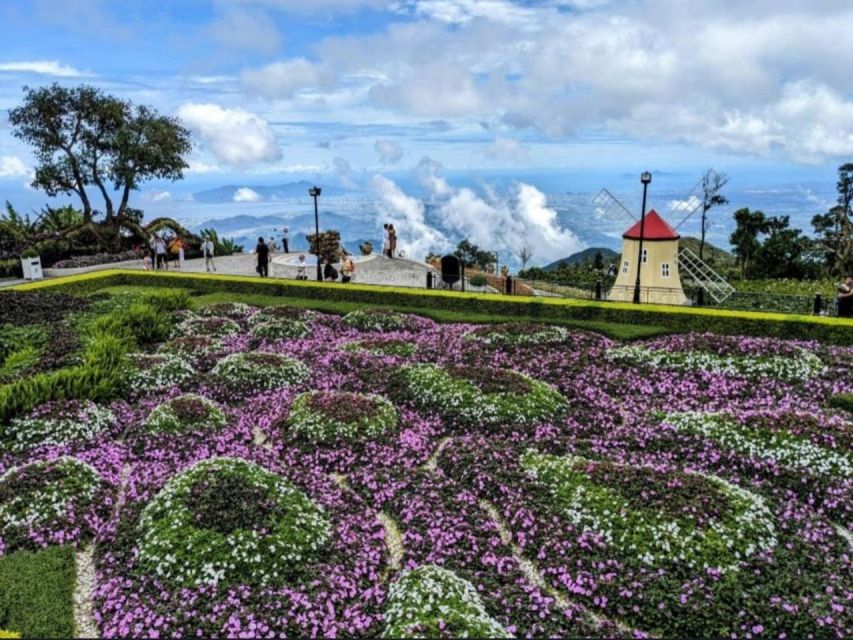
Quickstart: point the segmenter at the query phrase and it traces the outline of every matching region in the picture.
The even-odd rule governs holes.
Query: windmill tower
[[[681,272],[685,273],[717,303],[724,301],[735,289],[688,248],[679,246],[680,235],[677,230],[702,208],[702,201],[696,196],[702,189],[702,180],[686,196],[671,208],[671,213],[685,215],[673,228],[654,208],[645,213],[644,220],[639,220],[618,200],[607,189],[603,189],[593,200],[599,214],[617,213],[624,218],[625,214],[636,222],[623,235],[623,248],[616,281],[607,295],[608,300],[630,302],[634,300],[639,268],[640,301],[648,303],[684,305],[691,303],[682,288]]]

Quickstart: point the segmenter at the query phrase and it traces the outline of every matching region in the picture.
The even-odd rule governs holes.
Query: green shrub
[[[339,391],[315,391],[301,394],[294,400],[287,423],[290,430],[310,441],[328,443],[338,439],[351,440],[363,440],[378,437],[396,428],[398,419],[396,410],[392,404],[380,396],[359,394]]]
[[[231,354],[218,362],[211,373],[215,380],[235,391],[245,394],[293,386],[307,380],[309,373],[308,367],[300,361],[279,354],[253,351]]]
[[[530,425],[556,418],[568,408],[568,404],[561,394],[548,384],[510,370],[485,370],[474,367],[453,367],[443,368],[429,364],[416,364],[403,367],[400,374],[409,399],[426,411],[436,411],[447,420],[465,426],[515,426]]]
[[[551,325],[517,322],[519,323],[508,323],[478,327],[465,335],[465,340],[481,342],[485,344],[498,345],[546,344],[564,341],[569,335],[569,331],[563,327]]]
[[[189,316],[180,322],[172,332],[173,337],[188,336],[204,336],[216,338],[223,338],[240,332],[241,328],[237,322],[228,318],[215,316],[209,317],[205,317]]]
[[[323,510],[285,479],[255,464],[239,459],[215,458],[200,462],[168,482],[143,511],[138,526],[140,567],[153,575],[165,577],[171,585],[190,587],[208,583],[281,585],[304,572],[306,564],[316,557],[330,539],[331,526]]]
[[[278,319],[255,324],[252,328],[251,333],[254,337],[270,340],[300,339],[305,337],[311,332],[307,324],[298,320]]]
[[[128,356],[130,367],[123,384],[124,391],[130,392],[143,392],[164,390],[176,386],[181,387],[193,381],[196,375],[195,369],[184,357],[168,353],[147,354],[141,353],[135,353]]]
[[[180,433],[205,429],[213,429],[225,425],[226,417],[222,410],[214,403],[206,398],[193,394],[185,394],[171,399],[161,404],[150,413],[145,422],[146,431],[157,433]]]
[[[73,595],[76,574],[74,552],[69,546],[57,546],[34,552],[21,551],[0,557],[0,627],[14,631],[0,632],[0,638],[70,638],[74,636]]]
[[[446,569],[433,565],[424,565],[406,573],[390,587],[384,613],[385,625],[382,636],[390,638],[433,638],[456,637],[487,638],[509,638],[513,637],[501,625],[488,614],[477,591],[472,584]]]
[[[486,286],[487,282],[487,278],[483,275],[475,275],[469,278],[469,284],[474,287],[482,287]]]
[[[341,346],[342,351],[355,352],[364,352],[380,356],[398,356],[405,357],[414,354],[417,349],[417,345],[411,342],[403,340],[390,338],[370,338],[346,343]]]
[[[364,331],[374,331],[383,332],[400,331],[413,328],[411,316],[384,309],[368,309],[366,310],[357,310],[346,314],[343,318],[343,323],[348,326]]]
[[[829,398],[829,405],[838,408],[851,412],[853,412],[853,393],[840,393],[834,395]]]

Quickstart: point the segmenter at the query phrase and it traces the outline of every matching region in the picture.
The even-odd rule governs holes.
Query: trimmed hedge
[[[69,293],[87,293],[107,286],[124,285],[157,285],[190,288],[202,293],[225,291],[344,301],[396,307],[428,307],[461,311],[559,320],[564,319],[594,320],[643,325],[664,325],[675,331],[711,331],[724,334],[767,336],[789,339],[815,339],[834,344],[853,345],[853,319],[724,310],[707,308],[664,306],[568,299],[540,298],[491,294],[476,294],[394,287],[328,283],[318,284],[305,281],[259,279],[250,277],[198,274],[152,273],[123,270],[106,270],[99,272],[20,285],[17,290],[37,290],[50,288]]]
[[[853,413],[853,393],[840,393],[834,395],[829,398],[829,404],[830,406],[845,410]]]

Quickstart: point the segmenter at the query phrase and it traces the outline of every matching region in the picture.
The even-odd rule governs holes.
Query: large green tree
[[[139,232],[139,211],[129,207],[130,194],[146,181],[154,179],[179,180],[187,166],[185,157],[191,149],[190,133],[176,119],[161,115],[156,110],[108,95],[93,87],[85,85],[71,88],[54,84],[48,87],[24,88],[24,103],[8,112],[14,135],[31,146],[37,162],[32,186],[52,196],[74,194],[80,199],[84,225],[91,226],[112,250],[119,241],[121,230],[129,228]],[[91,192],[98,192],[103,202],[103,217],[94,228],[96,210],[92,203]]]
[[[838,195],[837,204],[826,213],[814,216],[812,220],[816,239],[825,257],[827,270],[830,275],[839,275],[853,271],[853,206],[853,163],[848,163],[839,167],[837,187]]]
[[[761,211],[752,211],[748,208],[742,208],[733,213],[736,224],[735,230],[730,237],[730,242],[733,247],[741,272],[741,276],[745,278],[753,257],[761,246],[759,236],[769,230],[767,216]]]

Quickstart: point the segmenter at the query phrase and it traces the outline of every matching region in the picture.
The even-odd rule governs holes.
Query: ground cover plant
[[[6,562],[33,552],[93,553],[92,623],[103,636],[316,636],[779,637],[850,637],[853,521],[853,420],[844,399],[853,394],[853,348],[806,340],[683,334],[621,342],[590,331],[516,319],[512,325],[442,322],[414,314],[365,313],[350,317],[294,307],[291,300],[185,295],[159,300],[153,292],[113,290],[61,316],[81,337],[81,357],[95,359],[94,345],[105,336],[120,349],[119,385],[62,387],[63,396],[42,392],[25,411],[19,401],[0,428],[0,583]],[[29,633],[19,622],[53,607],[39,596],[26,612],[22,600],[4,600],[0,588],[0,628]],[[135,324],[125,329],[116,314],[137,303],[156,307],[169,331],[157,336]],[[301,330],[258,334],[258,327],[296,324]],[[79,365],[27,375],[4,388]],[[229,327],[217,335],[174,327]]]

